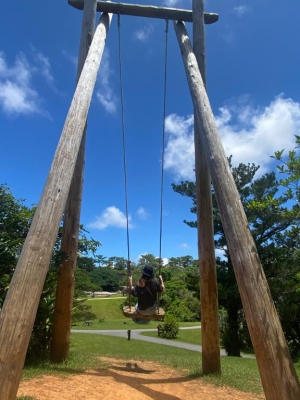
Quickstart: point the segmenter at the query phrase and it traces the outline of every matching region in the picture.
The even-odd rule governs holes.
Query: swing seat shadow
[[[120,366],[113,366],[115,365],[110,366],[110,369],[114,369],[115,370],[131,372],[145,374],[150,374],[155,372],[155,370],[147,370],[140,367],[135,363],[134,364],[130,363],[126,363],[126,364],[124,367]]]

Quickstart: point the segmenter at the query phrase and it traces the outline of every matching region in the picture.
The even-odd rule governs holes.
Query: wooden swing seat
[[[128,307],[130,306],[124,306],[122,310],[125,317],[132,318],[147,319],[154,320],[158,320],[163,321],[164,319],[165,312],[164,311],[161,307],[157,310],[156,310],[155,314],[149,315],[145,315],[139,314],[136,310],[134,306]]]

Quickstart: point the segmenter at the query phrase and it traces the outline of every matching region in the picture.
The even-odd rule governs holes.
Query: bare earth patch
[[[163,400],[197,400],[201,399],[210,400],[253,400],[262,399],[262,397],[236,390],[229,387],[217,387],[203,381],[202,379],[184,376],[178,371],[156,363],[131,360],[126,361],[106,358],[101,358],[101,360],[109,363],[110,367],[88,370],[82,373],[65,377],[53,376],[45,376],[21,382],[17,396],[31,396],[37,400],[119,400],[144,400],[148,399]]]

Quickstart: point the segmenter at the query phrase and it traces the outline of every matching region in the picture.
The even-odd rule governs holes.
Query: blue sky
[[[293,148],[293,135],[300,133],[300,64],[299,45],[300,29],[299,20],[300,4],[298,0],[290,0],[286,3],[268,0],[237,1],[233,0],[207,0],[206,11],[220,13],[220,21],[206,28],[207,86],[212,107],[227,155],[233,154],[233,163],[252,162],[261,165],[260,174],[273,168],[270,156],[277,150]],[[2,4],[0,18],[0,182],[8,184],[16,198],[25,198],[28,205],[38,202],[45,182],[74,91],[82,13],[68,5],[67,0],[46,2],[32,0],[25,2],[6,2]],[[134,262],[143,253],[159,254],[160,170],[161,166],[165,21],[123,16],[121,22],[128,184],[130,223],[130,255]],[[125,220],[125,205],[118,60],[117,19],[114,15],[89,114],[85,177],[81,220],[95,238],[103,243],[98,253],[107,256],[127,256]],[[165,174],[162,256],[167,258],[188,255],[197,258],[196,232],[181,221],[193,218],[189,211],[190,201],[173,192],[170,183],[186,179],[193,180],[193,110],[179,49],[172,24],[170,24],[166,115]],[[164,5],[177,8],[191,9],[191,1],[183,0],[149,1],[141,0],[139,4]],[[190,33],[192,25],[186,24]]]

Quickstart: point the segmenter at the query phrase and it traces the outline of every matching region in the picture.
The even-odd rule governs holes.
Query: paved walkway
[[[159,344],[181,348],[193,351],[202,352],[202,346],[173,340],[154,337],[145,336],[140,333],[144,332],[148,332],[152,331],[157,332],[157,329],[135,329],[131,331],[131,340],[139,340]],[[80,330],[72,329],[72,333],[77,333],[94,334],[119,337],[128,338],[128,330]],[[194,326],[192,327],[184,327],[179,329],[199,329],[201,326]],[[242,354],[242,358],[256,358],[252,355]],[[220,353],[222,357],[223,356],[227,356],[225,350],[221,349]]]

